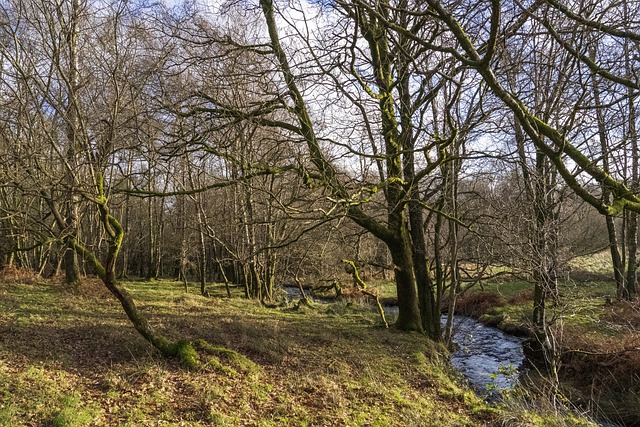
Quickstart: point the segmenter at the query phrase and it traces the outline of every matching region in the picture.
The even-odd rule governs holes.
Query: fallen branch
[[[355,285],[359,286],[362,293],[374,299],[376,303],[377,308],[385,328],[389,328],[384,311],[379,299],[378,295],[365,289],[368,287],[365,282],[361,278],[359,274],[358,269],[354,261],[343,259],[342,262],[346,264],[345,269],[349,273],[351,274]]]

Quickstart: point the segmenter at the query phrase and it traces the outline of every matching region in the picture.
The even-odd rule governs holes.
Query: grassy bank
[[[173,361],[160,357],[130,326],[120,307],[97,281],[87,279],[77,294],[66,290],[59,284],[26,277],[6,277],[0,283],[0,426],[377,426],[486,426],[585,425],[584,420],[544,417],[523,407],[518,413],[490,407],[462,385],[447,364],[445,350],[420,335],[401,333],[380,327],[377,314],[356,304],[340,303],[314,306],[296,305],[271,309],[239,297],[225,298],[224,288],[212,286],[212,298],[203,298],[194,292],[186,293],[177,282],[134,282],[126,284],[154,325],[172,338],[202,338],[237,351],[250,359],[215,359],[198,372],[184,370]]]
[[[640,306],[638,301],[630,302],[616,300],[615,284],[609,279],[611,268],[608,254],[602,253],[573,260],[571,276],[559,284],[560,297],[557,302],[548,304],[548,315],[560,347],[560,370],[562,385],[561,390],[568,399],[592,411],[601,418],[631,425],[640,425]],[[532,303],[533,299],[532,284],[522,281],[505,281],[485,284],[468,292],[459,300],[458,312],[478,317],[482,322],[513,334],[526,335],[531,329]]]

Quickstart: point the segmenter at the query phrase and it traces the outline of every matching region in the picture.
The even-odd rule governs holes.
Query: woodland
[[[254,375],[252,351],[244,342],[220,339],[226,331],[206,307],[229,301],[229,316],[264,316],[264,322],[245,327],[259,333],[278,334],[272,322],[287,323],[286,287],[298,287],[302,312],[316,309],[309,294],[321,292],[378,306],[398,306],[392,323],[370,319],[371,347],[401,340],[403,350],[419,345],[428,355],[445,354],[455,332],[452,320],[456,311],[526,336],[525,351],[541,377],[534,381],[547,399],[544,408],[599,412],[593,389],[612,385],[604,406],[625,396],[626,407],[600,410],[605,419],[633,425],[640,422],[640,307],[637,298],[638,213],[640,212],[639,98],[640,95],[640,4],[634,0],[0,0],[0,287],[6,305],[0,318],[0,354],[12,346],[14,294],[37,305],[38,282],[54,287],[57,296],[42,306],[115,303],[138,337],[119,333],[111,346],[129,348],[127,342],[141,340],[130,353],[155,348],[154,366],[175,363],[187,372],[210,369],[210,359],[219,360],[214,374]],[[514,423],[453,387],[439,397],[466,408],[465,422],[443,415],[452,425],[584,425],[563,411],[564,420]],[[195,332],[178,321],[160,321],[166,313],[149,308],[156,298],[181,299],[211,323]],[[575,387],[591,397],[566,399],[563,378],[574,370],[596,368],[602,375]],[[589,285],[600,310],[610,310],[617,326],[601,331],[604,320],[581,312]],[[389,420],[369,424],[351,413],[340,419],[308,419],[309,425],[391,425]],[[568,335],[598,336],[599,344],[568,346]],[[262,425],[256,420],[227,418],[229,425]],[[596,256],[604,267],[597,271],[580,263]],[[0,410],[9,425],[25,415]],[[225,425],[220,416],[208,415],[206,425]],[[102,412],[104,425],[114,425],[109,411]],[[313,323],[325,324],[326,318],[311,313]]]

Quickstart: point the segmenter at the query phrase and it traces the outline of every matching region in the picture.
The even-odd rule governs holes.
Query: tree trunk
[[[68,164],[66,180],[68,185],[66,198],[65,229],[69,235],[66,239],[70,241],[77,237],[78,227],[78,197],[76,193],[78,167],[77,154],[80,135],[78,97],[76,92],[79,86],[78,53],[78,30],[80,7],[78,0],[72,0],[71,13],[69,20],[69,29],[67,34],[69,67],[68,71],[66,117],[67,151],[66,155]],[[77,287],[80,282],[80,275],[77,254],[70,248],[64,254],[65,282],[68,286]]]
[[[75,251],[71,249],[67,249],[64,254],[65,285],[72,287],[77,287],[80,282],[80,275],[78,259],[77,255]]]
[[[273,292],[275,285],[276,264],[277,260],[276,252],[271,249],[265,249],[264,254],[265,264],[262,270],[264,272],[263,279],[263,295],[262,300],[273,301]]]
[[[618,297],[622,297],[624,292],[625,286],[624,267],[618,246],[618,242],[616,228],[614,218],[610,216],[605,216],[608,238],[608,244],[611,256],[614,276],[616,287]]]
[[[148,224],[147,237],[148,241],[147,250],[147,269],[146,278],[149,280],[157,278],[156,275],[156,270],[155,266],[156,262],[155,255],[155,241],[157,237],[154,228],[155,217],[154,212],[154,199],[150,198],[149,197],[148,201]],[[151,189],[151,176],[150,178],[150,191]]]
[[[455,219],[449,219],[449,240],[451,246],[449,268],[450,268],[450,283],[447,320],[444,339],[446,343],[450,343],[453,335],[453,321],[455,313],[456,303],[459,290],[458,269],[458,224]],[[458,215],[457,205],[459,170],[459,161],[455,160],[447,165],[445,176],[444,191],[447,196],[451,217],[456,219]],[[459,158],[459,153],[455,152],[454,156]]]
[[[177,281],[183,281],[186,293],[188,290],[188,280],[187,276],[188,262],[187,228],[186,213],[186,201],[184,196],[178,196],[177,200],[178,216],[177,220],[180,238],[180,249],[177,262],[178,264]],[[183,174],[183,186],[184,184],[184,172]]]
[[[131,230],[130,220],[131,214],[131,198],[129,194],[126,194],[124,201],[124,235],[128,236]],[[125,248],[123,248],[122,262],[122,266],[120,272],[121,277],[126,279],[129,275],[129,258],[130,254],[129,252],[128,245],[125,245]],[[131,176],[133,161],[129,160],[127,163],[128,175],[126,176]],[[129,179],[127,179],[127,190],[131,190],[131,183]]]
[[[626,232],[627,264],[627,268],[625,286],[621,296],[624,299],[630,300],[634,298],[636,294],[637,278],[637,248],[638,244],[637,239],[638,232],[637,213],[633,212],[627,212],[627,219],[626,224],[627,228]]]
[[[635,298],[637,285],[637,266],[638,229],[637,212],[628,211],[626,236],[628,256],[627,257],[627,264],[626,285],[622,297],[629,300]],[[640,187],[639,155],[638,138],[636,123],[637,119],[636,100],[638,97],[630,87],[628,90],[628,120],[627,139],[631,152],[631,178],[628,186],[631,191],[637,192]],[[628,78],[633,78],[634,72],[630,59],[632,50],[629,44],[629,40],[625,40],[625,62],[626,74]],[[625,13],[629,13],[628,12],[625,5]]]
[[[622,298],[625,293],[624,263],[619,250],[618,241],[615,222],[613,217],[607,215],[605,218],[607,230],[609,246],[612,262],[614,279],[616,284],[616,292],[618,297]],[[597,74],[592,76],[594,99],[596,106],[596,115],[602,160],[602,168],[605,173],[610,174],[609,151],[609,145],[607,135],[606,125],[601,106],[600,86],[597,81]],[[606,186],[602,185],[602,199],[604,203],[611,204],[611,190]],[[590,51],[590,55],[595,61],[596,52],[594,46]]]
[[[198,238],[199,266],[198,266],[201,296],[210,296],[206,288],[206,276],[207,270],[206,266],[207,262],[206,253],[206,249],[203,216],[200,211],[200,207],[197,205],[198,213],[197,217],[198,223]]]
[[[400,330],[413,331],[423,331],[422,323],[420,313],[418,306],[418,302],[411,247],[407,227],[403,227],[401,234],[395,241],[389,243],[389,249],[394,265],[395,280],[397,289],[399,315],[395,326]]]
[[[536,166],[533,187],[533,200],[531,200],[534,213],[534,235],[531,244],[533,249],[532,254],[534,258],[533,271],[534,287],[533,322],[536,327],[543,331],[545,330],[546,322],[546,300],[548,292],[546,284],[547,252],[547,235],[546,231],[547,225],[547,211],[544,203],[545,185],[545,163],[546,159],[542,153],[538,151],[536,154]]]
[[[427,254],[424,227],[424,213],[420,198],[419,186],[415,184],[409,188],[408,216],[410,232],[414,274],[416,282],[418,298],[418,304],[423,328],[428,337],[439,342],[442,338],[441,325],[440,321],[441,311],[435,294],[435,290],[427,266]],[[412,103],[410,92],[410,84],[408,70],[412,59],[403,54],[401,58],[401,83],[398,88],[401,102],[400,107],[401,132],[400,137],[405,152],[403,156],[403,171],[406,182],[412,182],[415,178],[415,145],[412,118],[413,112],[411,107]]]
[[[407,198],[402,171],[402,159],[403,148],[399,136],[393,96],[394,91],[393,72],[389,47],[376,18],[363,13],[358,21],[372,54],[373,70],[378,93],[376,97],[381,114],[380,122],[385,143],[385,156],[386,182],[384,193],[386,198],[387,218],[386,226],[369,216],[357,206],[345,204],[346,214],[357,224],[366,229],[388,246],[394,263],[399,312],[397,327],[403,330],[423,331],[418,304],[411,246],[405,215]],[[350,200],[349,192],[342,183],[335,166],[326,158],[317,136],[303,96],[298,86],[285,52],[281,45],[272,0],[259,0],[264,15],[274,55],[279,64],[283,78],[294,106],[290,109],[295,113],[299,127],[299,133],[305,140],[311,162],[322,177],[325,186],[339,200]]]
[[[409,216],[410,222],[414,272],[417,286],[419,308],[422,321],[422,325],[425,332],[432,340],[439,341],[442,339],[442,334],[440,321],[441,313],[440,308],[437,302],[433,284],[427,267],[426,244],[423,227],[423,213],[422,206],[416,202],[409,203]]]
[[[434,253],[435,275],[436,299],[439,305],[443,301],[443,297],[445,277],[443,266],[444,262],[442,254],[442,244],[443,224],[444,220],[442,215],[436,214],[434,229]],[[444,198],[440,198],[442,199],[437,203],[436,208],[440,211],[444,208]]]

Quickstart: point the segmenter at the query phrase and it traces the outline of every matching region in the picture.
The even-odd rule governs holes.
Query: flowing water
[[[457,348],[451,353],[451,362],[454,367],[467,378],[469,382],[479,393],[489,397],[496,397],[500,391],[511,389],[517,385],[519,374],[524,358],[521,338],[509,335],[495,328],[486,326],[474,319],[466,316],[455,316],[453,340]],[[446,316],[442,316],[442,323],[446,323]]]
[[[480,394],[490,398],[498,397],[500,391],[512,389],[518,381],[519,371],[524,360],[522,348],[522,339],[507,334],[495,328],[486,326],[471,317],[455,315],[453,341],[457,346],[451,354],[451,363],[461,374],[465,376],[474,389]],[[301,296],[298,287],[285,287],[289,299],[299,299]],[[398,306],[385,307],[385,311],[389,321],[392,322],[398,313]],[[446,316],[442,315],[442,325],[446,323]]]
[[[509,335],[496,328],[489,327],[470,317],[460,315],[454,317],[453,341],[456,346],[451,355],[451,363],[469,382],[474,389],[481,395],[490,400],[499,398],[500,392],[512,389],[516,386],[525,359],[522,347],[523,342],[522,338]],[[388,321],[393,322],[398,314],[398,306],[384,307]],[[300,291],[294,287],[286,287],[289,298],[294,299],[300,298]],[[598,425],[605,427],[620,427],[616,424],[602,423]],[[444,327],[446,321],[446,315],[442,315],[441,322]]]
[[[499,396],[500,391],[512,389],[517,385],[519,374],[524,357],[521,338],[509,335],[495,328],[486,326],[473,318],[465,316],[454,316],[454,323],[453,340],[455,348],[451,355],[451,363],[469,382],[478,393],[488,398],[495,398]],[[385,310],[390,318],[397,316],[398,307],[386,307]],[[446,321],[446,315],[443,315],[441,321],[444,327]]]
[[[501,391],[513,389],[517,384],[525,357],[522,350],[523,339],[509,335],[496,328],[489,327],[470,317],[458,315],[454,317],[454,330],[453,341],[456,345],[456,349],[451,353],[451,363],[461,374],[465,376],[473,388],[482,396],[490,400],[499,399]],[[398,315],[398,307],[388,307],[384,309],[391,320]],[[601,427],[622,427],[618,424],[600,421],[596,423]],[[444,327],[446,321],[446,315],[442,315],[441,322]]]

